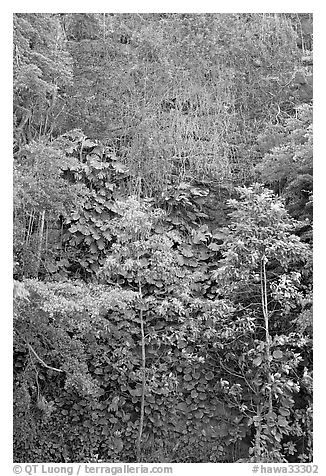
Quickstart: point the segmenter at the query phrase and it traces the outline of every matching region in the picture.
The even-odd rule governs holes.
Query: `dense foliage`
[[[312,17],[306,14],[39,14],[14,14],[14,457],[17,462],[145,461],[150,462],[223,462],[246,461],[287,462],[312,462]]]

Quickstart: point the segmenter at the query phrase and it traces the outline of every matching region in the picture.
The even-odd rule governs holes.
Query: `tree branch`
[[[63,370],[52,367],[48,365],[41,359],[33,348],[28,342],[27,345],[29,349],[34,355],[41,364],[45,367],[53,371],[59,372],[62,373],[65,371]]]

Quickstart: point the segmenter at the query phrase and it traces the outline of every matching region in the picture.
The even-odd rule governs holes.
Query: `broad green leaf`
[[[253,364],[256,366],[260,366],[263,360],[261,356],[256,357],[253,361]]]
[[[281,359],[283,356],[283,352],[279,350],[275,350],[273,353],[273,357],[276,359]]]

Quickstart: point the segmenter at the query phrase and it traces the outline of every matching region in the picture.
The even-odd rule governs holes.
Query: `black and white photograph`
[[[206,463],[220,475],[230,462],[246,475],[280,472],[318,473],[313,447],[313,228],[313,13],[208,13],[114,12],[70,12],[34,13],[12,13],[13,176],[13,472],[17,474],[123,474],[147,472],[179,475],[176,463]]]

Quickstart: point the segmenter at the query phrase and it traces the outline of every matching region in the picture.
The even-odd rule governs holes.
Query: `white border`
[[[1,14],[1,95],[2,114],[1,127],[1,185],[0,189],[2,209],[1,220],[1,318],[1,378],[2,382],[1,429],[3,438],[0,447],[0,460],[3,464],[2,474],[12,474],[12,307],[12,157],[12,13],[17,12],[99,12],[103,11],[116,12],[195,12],[238,13],[251,12],[277,12],[314,13],[314,190],[315,203],[314,210],[315,231],[314,236],[314,370],[315,377],[314,390],[314,463],[319,465],[319,474],[326,474],[324,460],[325,400],[324,341],[326,337],[325,327],[326,311],[324,302],[326,265],[325,260],[325,198],[324,191],[326,187],[325,161],[326,135],[326,111],[325,96],[326,80],[325,61],[326,43],[325,39],[326,19],[321,2],[286,1],[260,2],[255,1],[199,2],[174,1],[158,2],[134,2],[121,0],[115,3],[100,1],[66,1],[58,0],[50,5],[39,1],[14,1],[3,6]],[[240,464],[173,464],[174,475],[203,471],[207,474],[251,474],[251,465]]]

